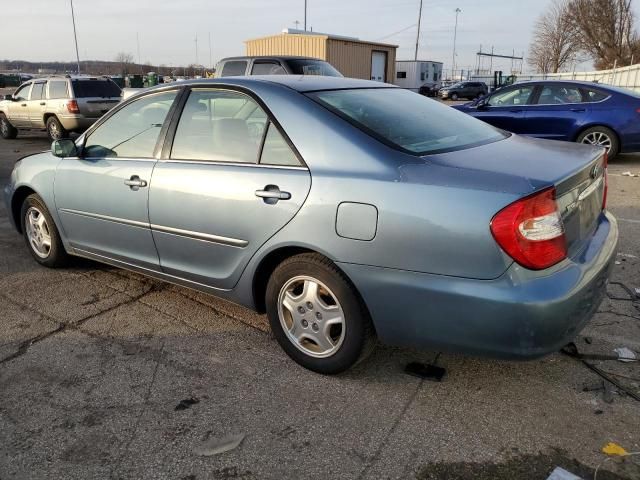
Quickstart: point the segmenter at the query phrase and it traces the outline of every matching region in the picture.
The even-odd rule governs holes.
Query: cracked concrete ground
[[[215,298],[80,259],[69,269],[51,270],[39,267],[29,255],[21,237],[9,227],[6,208],[0,206],[0,479],[121,479],[342,478],[346,479],[411,478],[544,478],[559,464],[587,479],[605,458],[599,449],[611,440],[631,451],[640,451],[640,402],[615,394],[613,403],[604,403],[602,391],[582,391],[601,379],[574,359],[558,354],[534,362],[513,363],[442,354],[438,362],[449,371],[444,383],[429,383],[401,374],[407,361],[430,361],[437,353],[378,347],[371,359],[341,377],[325,377],[305,371],[288,359],[271,337],[265,318]],[[640,154],[620,157],[611,164],[609,207],[620,220],[620,253],[613,280],[631,287],[640,287],[640,179],[622,176],[625,171],[640,173]],[[620,286],[611,285],[610,294],[619,300],[605,299],[597,315],[576,342],[581,351],[605,354],[622,345],[640,352],[640,309]],[[15,159],[30,152],[47,149],[48,141],[35,133],[11,142],[0,140],[0,183],[5,183]],[[246,437],[237,449],[211,457],[196,456],[193,452],[206,438],[245,433]],[[593,361],[630,389],[640,392],[640,365]],[[605,462],[597,479],[640,478],[640,467],[618,460]],[[186,410],[175,411],[176,404],[191,397],[200,401]]]

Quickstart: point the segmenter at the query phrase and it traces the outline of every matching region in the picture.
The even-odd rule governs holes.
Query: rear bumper
[[[93,118],[88,118],[81,115],[71,115],[63,116],[61,114],[58,118],[65,129],[69,131],[83,131],[87,129],[101,117]]]
[[[339,265],[356,285],[369,309],[379,338],[383,343],[510,359],[532,359],[557,351],[579,333],[595,312],[606,292],[606,285],[614,263],[618,240],[617,221],[608,213],[600,217],[600,223],[590,242],[573,258],[542,272],[533,272],[514,264],[499,279],[488,281],[449,277],[360,265],[344,264]]]

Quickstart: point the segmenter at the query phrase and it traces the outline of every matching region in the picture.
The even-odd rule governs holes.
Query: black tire
[[[50,268],[57,268],[65,266],[69,260],[69,256],[65,250],[55,223],[41,197],[36,194],[31,194],[25,200],[21,208],[21,225],[23,236],[31,254],[37,262]],[[28,221],[27,217],[33,209],[44,217],[46,229],[42,229],[47,232],[50,238],[50,247],[46,256],[37,253],[36,247],[32,243],[30,239]]]
[[[46,124],[46,128],[49,139],[53,141],[64,138],[68,138],[68,132],[62,125],[56,116],[52,116],[47,119]]]
[[[454,93],[450,94],[449,98],[453,101],[457,101],[459,98],[458,94],[457,93]]]
[[[617,134],[612,130],[603,126],[596,126],[587,129],[580,133],[576,141],[578,143],[595,144],[588,140],[601,135],[603,135],[610,139],[610,144],[608,156],[609,160],[615,158],[618,154],[620,150],[620,143]]]
[[[365,359],[375,347],[376,339],[374,328],[367,310],[358,293],[344,274],[328,259],[318,254],[300,254],[283,261],[273,272],[268,283],[265,296],[267,313],[272,331],[276,339],[285,352],[296,362],[307,369],[324,374],[334,374],[341,373]],[[306,353],[290,339],[281,322],[279,312],[279,299],[281,292],[292,280],[301,276],[309,277],[325,285],[338,302],[343,311],[344,330],[339,326],[343,340],[335,352],[323,358],[318,358]],[[305,315],[312,315],[310,321],[316,326],[312,307]],[[321,311],[316,307],[316,315]],[[322,320],[317,320],[320,325]]]
[[[3,113],[0,113],[0,136],[5,139],[14,139],[18,136],[18,131],[9,121]]]

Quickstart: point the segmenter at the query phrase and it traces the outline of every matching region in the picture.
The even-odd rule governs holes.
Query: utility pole
[[[417,32],[415,49],[414,60],[418,61],[417,60],[418,55],[419,45],[421,26],[422,9],[423,5],[423,0],[420,0],[419,12],[417,28]]]
[[[198,50],[198,36],[196,32],[195,37],[195,53],[196,65],[199,65]]]
[[[305,0],[304,3],[304,30],[306,33],[307,29],[307,0]]]
[[[140,68],[142,74],[142,68],[140,52],[139,32],[136,32],[136,36],[137,54],[137,61],[138,65]]]
[[[75,19],[74,11],[73,6],[73,0],[70,0],[73,27],[74,35],[75,46],[77,63],[77,73],[80,74],[80,66],[79,55],[77,37]]]
[[[456,52],[457,32],[458,20],[458,16],[462,11],[460,8],[456,8],[455,12],[456,16],[454,31],[453,53],[452,60],[452,80],[454,79],[456,67]]]
[[[208,35],[209,51],[209,64],[211,70],[213,68],[212,59],[211,33],[210,31]]]

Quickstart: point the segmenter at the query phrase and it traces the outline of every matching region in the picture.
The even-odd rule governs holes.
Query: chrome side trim
[[[226,237],[199,232],[142,222],[104,215],[62,208],[60,212],[117,223],[130,226],[154,230],[160,232],[190,238],[197,240],[204,241],[240,248],[248,246],[249,242],[245,240]]]
[[[249,242],[245,240],[219,236],[215,235],[198,232],[170,227],[153,224],[149,225],[152,230],[161,232],[190,238],[234,247],[243,248],[247,246]]]
[[[143,228],[149,229],[150,227],[149,223],[136,221],[122,218],[99,214],[69,209],[62,208],[58,211],[70,214],[103,220],[121,224]]]
[[[242,167],[257,168],[263,168],[285,170],[293,170],[308,171],[309,169],[303,166],[286,166],[262,164],[251,163],[233,162],[214,161],[202,160],[190,160],[168,159],[159,159],[158,163],[177,164],[211,165],[220,166]]]

